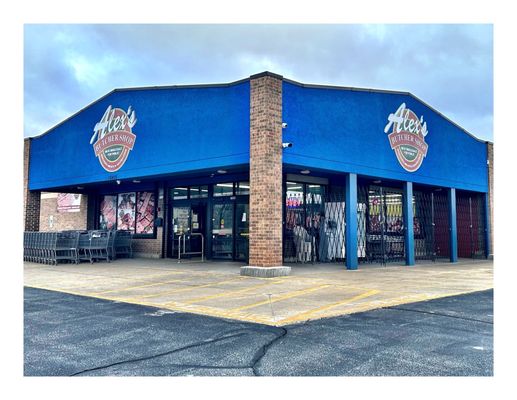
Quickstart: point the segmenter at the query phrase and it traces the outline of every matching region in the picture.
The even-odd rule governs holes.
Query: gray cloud
[[[301,82],[410,91],[477,136],[492,140],[493,88],[492,26],[485,25],[253,25],[25,25],[25,136],[32,136],[41,133],[116,87],[230,82],[267,69]]]

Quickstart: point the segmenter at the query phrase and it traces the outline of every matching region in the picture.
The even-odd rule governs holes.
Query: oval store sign
[[[422,163],[425,156],[427,155],[428,145],[425,141],[425,136],[428,134],[426,122],[423,121],[423,115],[419,120],[415,113],[406,107],[405,103],[402,103],[396,111],[388,116],[388,123],[383,131],[387,134],[392,126],[392,131],[388,135],[391,148],[395,153],[398,160],[401,165],[406,171],[411,172],[418,170]]]
[[[128,109],[127,112],[119,108],[114,108],[110,105],[105,112],[101,120],[94,126],[94,133],[90,141],[93,146],[94,152],[100,163],[105,170],[109,172],[114,172],[120,169],[124,164],[128,157],[129,153],[133,148],[137,136],[131,131],[137,121],[134,110],[131,110],[131,105]]]

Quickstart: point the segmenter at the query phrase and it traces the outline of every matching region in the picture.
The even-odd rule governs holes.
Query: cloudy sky
[[[24,136],[38,135],[115,88],[142,86],[231,82],[267,70],[301,82],[409,91],[441,112],[479,138],[493,140],[493,29],[490,25],[187,25],[24,25]]]

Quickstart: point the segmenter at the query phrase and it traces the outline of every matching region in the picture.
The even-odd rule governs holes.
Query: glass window
[[[223,183],[215,184],[214,187],[214,196],[232,196],[233,194],[233,183],[229,182],[231,183]]]
[[[249,182],[238,182],[236,188],[236,195],[249,195],[250,191],[250,186]]]
[[[180,199],[187,199],[188,197],[188,187],[177,187],[172,189],[172,195],[173,199],[177,200]]]
[[[117,196],[103,196],[100,204],[100,208],[99,229],[116,229],[117,215],[116,211],[117,209]]]
[[[155,203],[155,196],[153,192],[139,192],[138,195],[137,209],[136,228],[136,234],[154,234],[154,225]]]
[[[227,258],[231,259],[233,256],[233,203],[227,203],[223,204],[214,204],[213,207],[212,236],[212,256],[215,258]]]
[[[118,215],[117,222],[117,229],[121,230],[125,230],[134,231],[135,229],[136,200],[136,192],[131,192],[129,193],[122,193],[118,194],[118,204],[117,211]]]
[[[322,185],[312,184],[307,184],[306,187],[306,203],[309,204],[321,204],[322,202],[322,197],[324,193],[324,188]]]
[[[303,207],[304,201],[303,195],[304,191],[303,186],[305,186],[301,183],[287,182],[286,203],[287,208],[294,208]]]
[[[207,184],[202,186],[194,186],[190,187],[190,198],[204,198],[208,197],[208,188]]]
[[[287,188],[286,195],[286,228],[290,230],[299,225],[303,225],[304,215],[304,184],[300,183],[288,182],[286,184]]]

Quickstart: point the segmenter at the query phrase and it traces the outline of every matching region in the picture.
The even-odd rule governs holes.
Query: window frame
[[[98,200],[99,208],[102,201],[105,196],[115,196],[116,200],[116,212],[115,226],[112,230],[118,230],[118,198],[119,194],[126,193],[135,193],[136,204],[135,205],[135,210],[134,229],[132,235],[133,238],[138,239],[157,239],[157,227],[155,223],[158,217],[158,190],[154,189],[155,190],[135,190],[133,191],[129,190],[118,192],[108,193],[104,193],[99,196],[99,202]],[[138,210],[138,202],[140,193],[153,193],[155,201],[154,207],[153,220],[153,233],[136,233],[136,229]],[[95,222],[95,226],[99,229],[100,225],[100,207],[97,213]]]

